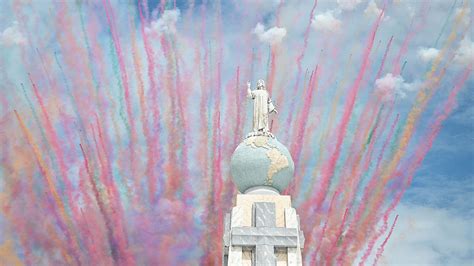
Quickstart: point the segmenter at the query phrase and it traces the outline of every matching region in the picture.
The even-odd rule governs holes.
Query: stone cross
[[[253,227],[230,227],[226,221],[226,231],[224,234],[224,241],[226,246],[255,247],[255,265],[262,266],[267,266],[276,265],[275,247],[284,248],[294,248],[298,247],[298,239],[300,242],[300,247],[302,247],[304,243],[303,233],[296,228],[290,228],[276,227],[275,203],[271,202],[256,202],[253,206]],[[230,217],[226,217],[228,221]]]

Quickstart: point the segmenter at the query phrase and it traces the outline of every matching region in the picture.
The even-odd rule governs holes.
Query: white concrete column
[[[228,265],[231,266],[241,266],[243,265],[242,256],[242,247],[235,247],[232,245],[232,241],[231,240],[229,247]],[[231,230],[235,227],[243,226],[244,216],[244,209],[240,206],[235,206],[237,207],[233,207],[231,217]]]
[[[288,228],[294,228],[294,229],[299,231],[298,219],[297,217],[296,210],[293,208],[285,208],[285,227]],[[298,248],[288,248],[288,266],[302,266],[302,262],[301,251],[300,247],[296,247]]]

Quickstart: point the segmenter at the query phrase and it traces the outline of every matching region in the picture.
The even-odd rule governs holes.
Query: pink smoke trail
[[[272,93],[275,76],[277,64],[276,65],[277,55],[277,47],[272,46],[270,49],[271,51],[270,67],[270,71],[268,76],[267,79],[267,83],[268,91],[270,94]]]
[[[276,25],[276,26],[280,26],[280,22],[281,10],[284,3],[284,0],[280,0],[278,5],[275,17]]]
[[[427,74],[427,82],[422,90],[417,94],[417,103],[408,115],[408,122],[404,128],[400,141],[399,148],[393,155],[392,158],[382,173],[382,183],[375,188],[375,192],[373,196],[373,200],[368,203],[369,208],[378,210],[382,204],[383,197],[381,189],[386,183],[395,176],[392,174],[397,166],[406,150],[409,141],[414,131],[414,128],[421,114],[434,93],[445,73],[446,69],[444,67],[437,76],[434,76],[441,60],[441,56],[445,53],[447,48],[454,40],[457,34],[456,29],[462,17],[464,12],[461,12],[457,17],[455,23],[446,43],[438,56],[434,61],[430,70]],[[364,232],[365,228],[376,218],[372,216],[377,212],[372,213],[365,220],[361,226],[363,227],[357,231]],[[357,241],[361,244],[362,239]],[[374,208],[369,207],[375,204]]]
[[[379,128],[381,128],[380,135],[385,128],[393,109],[393,104],[391,104],[390,108],[386,115],[384,115],[383,121],[381,126],[379,126],[384,106],[378,107],[377,117],[375,118],[375,111],[371,118],[362,140],[362,148],[358,153],[355,149],[353,154],[357,154],[356,158],[350,163],[348,159],[347,165],[352,165],[350,173],[346,173],[349,179],[340,183],[340,185],[345,187],[344,199],[343,204],[347,206],[353,206],[354,201],[356,200],[357,184],[359,184],[363,174],[367,172],[372,158],[372,155],[379,132]],[[375,123],[372,122],[374,118],[376,119]],[[370,107],[370,104],[365,105]]]
[[[30,74],[29,77],[35,95],[37,99],[41,109],[45,123],[45,127],[47,136],[52,147],[59,165],[60,173],[62,177],[62,181],[65,185],[65,190],[66,200],[65,198],[66,207],[69,207],[71,211],[72,219],[77,220],[80,216],[77,205],[73,202],[73,191],[72,184],[67,175],[68,168],[64,159],[64,154],[60,144],[58,136],[52,124],[51,120],[39,91],[36,85],[33,81]],[[76,240],[75,245],[79,245],[78,238],[80,236],[74,236]],[[73,226],[73,222],[74,221],[70,220],[70,230],[72,231]],[[73,250],[74,254],[78,254],[78,251],[74,251]],[[74,232],[70,233],[74,235]],[[66,213],[63,215],[67,215]]]
[[[75,205],[70,201],[72,198],[71,191],[72,193],[72,186],[71,182],[67,176],[67,168],[66,164],[64,160],[64,155],[60,145],[58,137],[52,125],[51,120],[46,109],[42,98],[38,89],[36,85],[33,81],[30,74],[29,77],[33,90],[38,102],[44,118],[45,124],[46,133],[48,137],[59,164],[60,172],[62,177],[62,181],[63,181],[66,187],[66,193],[67,197],[66,199],[68,204],[74,212],[75,217],[77,213],[77,209]]]
[[[200,49],[196,46],[196,52],[197,54],[196,59],[199,65],[200,90],[201,96],[199,112],[200,114],[200,119],[202,122],[200,140],[201,146],[199,151],[203,151],[201,156],[198,157],[201,159],[200,163],[204,165],[203,170],[203,176],[207,179],[206,181],[210,184],[208,163],[209,161],[208,147],[209,139],[208,126],[207,126],[209,122],[207,116],[207,102],[209,97],[208,93],[205,89],[210,87],[210,83],[208,79],[207,73],[209,72],[209,52],[205,37],[206,21],[206,7],[203,2],[201,5],[201,14],[200,37],[201,44],[204,48],[202,67],[201,64]]]
[[[83,209],[81,207],[80,210],[82,217],[85,234],[85,240],[90,258],[90,262],[94,264],[99,264],[101,261],[105,265],[112,265],[113,263],[111,260],[110,256],[102,256],[99,252],[100,245],[97,240],[96,232],[100,232],[99,228],[94,228],[94,226],[88,222],[88,218],[84,213]],[[104,255],[107,252],[103,252]],[[91,231],[94,230],[94,232]],[[87,190],[82,190],[85,191]]]
[[[384,217],[383,225],[382,226],[377,232],[369,241],[368,247],[367,248],[362,257],[360,263],[359,261],[359,266],[364,266],[367,260],[370,255],[372,250],[375,245],[378,238],[382,236],[388,228],[388,218]]]
[[[348,171],[344,173],[339,182],[336,189],[335,194],[338,195],[342,194],[343,196],[341,200],[340,205],[345,206],[352,206],[352,201],[355,196],[357,185],[360,181],[361,175],[357,172],[359,165],[360,161],[367,148],[367,140],[369,137],[371,125],[372,125],[374,132],[378,127],[380,114],[381,110],[377,112],[373,112],[369,120],[367,128],[363,134],[365,136],[362,140],[364,144],[360,143],[362,147],[360,151],[356,150],[355,147],[351,147],[352,153],[355,158],[348,158],[345,164],[348,165],[352,165]],[[326,257],[326,259],[333,258],[336,256],[330,252]],[[331,244],[331,246],[336,244],[338,240],[336,238]],[[377,120],[373,126],[373,121],[375,118],[377,115]],[[362,133],[363,129],[357,130]],[[361,141],[354,141],[354,143],[358,143]],[[371,142],[372,147],[374,142]],[[356,137],[357,140],[357,134]]]
[[[109,246],[111,253],[113,259],[116,264],[120,264],[121,256],[118,252],[123,252],[123,246],[120,246],[119,251],[115,250],[116,242],[114,237],[113,226],[107,214],[105,205],[101,198],[96,182],[94,180],[93,174],[91,169],[85,152],[81,144],[79,144],[84,160],[84,166],[88,174],[90,184],[91,184],[94,195],[105,224]]]
[[[110,210],[106,217],[112,225],[111,229],[113,234],[114,243],[116,242],[120,251],[119,256],[128,264],[134,264],[134,260],[133,258],[127,249],[128,244],[127,241],[127,233],[123,224],[124,218],[122,206],[120,200],[120,196],[113,180],[112,171],[108,158],[106,147],[104,143],[104,138],[101,127],[99,123],[99,119],[96,115],[96,123],[99,140],[98,142],[94,128],[91,124],[92,135],[94,140],[95,148],[99,161],[101,173],[100,175],[101,179],[105,186],[107,191],[107,195],[99,195],[108,200]],[[103,208],[104,214],[108,213],[104,202]],[[100,152],[101,148],[104,154]],[[110,249],[114,249],[113,245]]]
[[[214,119],[214,124],[217,131],[213,134],[214,146],[214,154],[213,171],[214,175],[213,176],[216,181],[215,185],[214,194],[213,201],[214,199],[214,204],[215,212],[217,212],[217,235],[221,237],[223,230],[223,224],[219,221],[223,221],[223,212],[221,204],[220,205],[223,187],[222,168],[221,164],[222,156],[222,145],[220,145],[221,141],[221,133],[220,116],[220,112],[218,112]],[[221,247],[220,241],[217,247]]]
[[[321,164],[324,159],[324,153],[322,152],[323,148],[323,143],[325,143],[329,134],[329,133],[332,128],[332,124],[335,119],[334,119],[336,112],[336,107],[338,103],[343,91],[342,89],[345,84],[347,77],[346,73],[348,68],[351,64],[352,57],[352,53],[351,53],[343,73],[342,81],[338,82],[338,85],[335,90],[335,95],[332,100],[330,106],[331,106],[328,119],[329,123],[324,132],[320,137],[318,143],[319,148],[318,153],[322,156],[318,162],[315,166],[311,176],[315,176],[320,170]],[[309,198],[312,195],[315,188],[315,184],[311,184],[310,188],[305,194],[305,198]]]
[[[104,178],[106,186],[108,191],[110,191],[109,195],[109,202],[111,206],[111,216],[116,226],[117,230],[117,239],[125,249],[124,253],[126,261],[133,262],[133,257],[127,249],[128,245],[128,241],[126,228],[124,224],[124,212],[122,204],[120,200],[120,195],[118,191],[117,187],[113,179],[113,175],[110,162],[107,147],[109,147],[105,145],[106,134],[104,137],[102,126],[100,125],[98,117],[96,115],[96,124],[99,140],[100,146],[102,149],[105,156],[103,163],[105,166],[103,171],[106,171]],[[100,158],[99,146],[95,146],[99,157]],[[93,133],[95,143],[96,142],[95,138],[95,133]]]
[[[348,178],[347,181],[341,181],[339,185],[345,186],[346,190],[345,196],[347,194],[347,190],[354,188],[354,184],[358,184],[361,176],[358,174],[360,167],[360,162],[367,150],[368,142],[372,140],[375,132],[377,130],[380,117],[383,108],[380,104],[369,101],[364,107],[362,113],[359,117],[358,125],[355,131],[356,133],[351,145],[348,157],[345,164],[348,165],[352,165],[351,169],[348,173],[343,171],[342,178]],[[352,198],[352,194],[356,192],[353,189],[349,195],[344,198]],[[370,142],[373,144],[369,146],[369,152],[370,152],[370,146],[374,147],[374,142]],[[368,81],[365,81],[361,87],[363,88]],[[383,64],[380,65],[379,72],[383,68]],[[367,153],[366,158],[371,154]],[[364,118],[369,117],[369,120]],[[348,181],[349,185],[346,185]]]
[[[357,184],[360,177],[357,179],[357,174],[353,173],[355,172],[354,168],[350,173],[344,175],[348,177],[347,181],[345,177],[340,181],[338,185],[331,201],[327,216],[328,216],[328,221],[325,223],[334,224],[337,222],[328,222],[332,218],[331,214],[333,210],[333,206],[334,198],[337,198],[342,192],[354,187],[354,184]],[[358,154],[357,158],[353,159],[357,162],[348,162],[347,161],[346,165],[353,165],[353,168],[358,165],[363,153],[363,151],[358,152],[354,150],[354,144],[351,149],[353,154]],[[337,245],[338,238],[332,240],[329,244],[331,248],[325,257],[326,261],[331,262],[329,261],[336,255],[332,254],[333,250],[333,246]],[[354,196],[355,192],[352,188],[351,194],[347,196],[341,201],[340,205],[345,206],[349,206],[346,198],[350,199]],[[373,124],[373,121],[377,113],[372,112],[372,117],[368,120],[371,121],[367,124],[369,125]],[[367,127],[366,133],[363,135],[368,136],[370,127]],[[374,131],[377,127],[378,123],[378,118],[374,127]],[[362,130],[358,130],[358,132],[362,132]],[[365,136],[364,140],[368,138]],[[346,159],[349,161],[350,158]],[[351,179],[348,178],[355,177]]]
[[[349,155],[346,161],[345,165],[351,165],[350,170],[344,171],[342,178],[349,178],[350,185],[345,188],[352,188],[353,183],[358,183],[356,179],[352,179],[351,177],[355,175],[367,147],[367,141],[372,128],[376,126],[378,121],[379,121],[382,108],[373,103],[369,103],[365,105],[364,110],[360,116],[359,119],[358,125],[355,131],[356,132],[353,141],[349,150]],[[344,186],[348,184],[343,181],[340,184]],[[374,121],[376,122],[374,125]]]
[[[367,47],[363,55],[363,62],[358,75],[354,83],[348,93],[343,115],[339,127],[335,149],[330,157],[326,167],[322,168],[321,188],[311,200],[307,201],[312,203],[319,209],[326,196],[329,186],[330,179],[334,173],[336,163],[340,155],[342,142],[343,142],[346,131],[358,91],[366,70],[369,64],[369,57],[371,49],[373,45],[376,33],[384,13],[384,9],[374,24],[368,39]]]
[[[292,147],[291,152],[294,159],[295,167],[298,166],[299,159],[301,152],[303,142],[304,138],[304,134],[309,115],[312,102],[313,96],[318,87],[319,71],[318,66],[316,66],[315,70],[311,73],[309,83],[307,87],[307,90],[304,97],[305,98],[301,115],[298,120],[298,125],[295,129],[296,133],[296,139]],[[298,182],[295,183],[298,184]]]
[[[389,233],[385,239],[382,244],[379,248],[373,265],[376,265],[378,261],[382,255],[385,246],[393,232],[395,226],[399,216],[397,215],[395,218]]]
[[[330,246],[329,251],[327,254],[326,258],[325,258],[328,265],[331,265],[332,261],[336,258],[335,254],[337,251],[335,250],[337,245],[340,240],[341,239],[345,223],[346,223],[347,218],[349,209],[347,207],[346,209],[343,216],[343,217],[336,234],[336,237]]]
[[[346,251],[352,239],[351,237],[354,235],[355,228],[359,222],[363,214],[363,210],[366,208],[365,204],[369,200],[370,194],[374,189],[377,183],[377,178],[380,173],[380,165],[384,156],[386,148],[392,139],[396,126],[399,120],[399,113],[392,124],[388,135],[383,145],[378,157],[374,172],[369,182],[364,191],[364,194],[359,207],[355,215],[354,216],[353,221],[350,225],[346,233],[347,237],[343,244],[341,248],[341,252],[337,260],[338,264],[342,264],[343,259]]]
[[[296,141],[295,139],[291,148],[291,153],[294,160],[295,167],[298,167],[301,154],[302,147],[304,139],[304,135],[309,116],[314,94],[318,88],[319,72],[320,72],[317,65],[315,69],[311,74],[310,79],[305,96],[303,107],[301,114],[298,120],[298,125],[295,129]],[[296,175],[293,183],[288,190],[290,194],[294,193],[295,187],[300,187],[301,175]]]
[[[182,128],[180,131],[179,129],[181,140],[180,146],[181,150],[181,158],[180,175],[184,177],[189,176],[188,164],[188,145],[190,142],[189,138],[190,132],[189,126],[184,108],[186,104],[187,97],[185,92],[186,86],[183,86],[183,81],[181,77],[180,66],[179,61],[180,56],[179,51],[175,46],[172,50],[174,53],[175,58],[174,62],[176,75],[175,77],[176,99],[178,107],[180,120],[179,121]],[[182,182],[181,186],[183,189],[182,199],[186,202],[193,197],[189,186],[186,186],[186,182]],[[185,73],[184,75],[185,77],[190,75],[190,73]]]
[[[410,30],[409,32],[405,38],[401,46],[400,50],[398,54],[395,58],[393,62],[394,69],[393,71],[394,75],[398,75],[401,73],[401,69],[400,64],[401,58],[407,51],[409,46],[408,46],[410,42],[413,38],[422,28],[422,27],[426,25],[426,23],[424,23],[426,19],[426,14],[428,14],[429,10],[428,6],[429,2],[422,2],[422,6],[420,8],[421,15],[417,16],[421,18],[421,22],[417,25],[413,26],[414,20],[415,17],[413,17],[410,27],[409,26]]]
[[[155,165],[161,158],[161,152],[156,148],[160,146],[158,134],[160,133],[160,114],[158,106],[158,90],[155,78],[155,64],[154,59],[155,55],[145,30],[146,22],[143,13],[144,5],[147,12],[146,1],[142,1],[140,5],[138,2],[138,8],[140,20],[140,27],[148,65],[148,77],[151,94],[151,100],[153,104],[151,104],[152,122],[153,127],[158,129],[154,135],[149,131],[148,123],[144,123],[144,130],[147,146],[147,159],[146,170],[149,198],[149,203],[157,203],[156,188],[158,181],[155,172]]]
[[[370,137],[368,137],[372,139],[367,141],[370,141],[369,147],[362,166],[358,172],[353,172],[351,175],[357,176],[357,181],[353,183],[358,183],[363,174],[369,170],[370,163],[372,160],[372,156],[376,141],[374,139],[378,138],[377,134],[378,135],[383,133],[383,129],[385,129],[393,110],[393,104],[391,104],[390,109],[384,119],[384,120],[379,128],[378,120],[376,124],[375,124]],[[379,165],[383,156],[386,147],[391,139],[396,125],[399,117],[398,114],[390,129],[389,135],[384,143],[378,159],[377,165],[375,168],[378,172]],[[356,186],[347,198],[350,199],[346,206],[353,206],[354,202],[356,199]],[[371,181],[376,179],[374,174]],[[378,130],[380,128],[382,129],[379,133]],[[354,219],[355,222],[358,219]]]
[[[233,118],[231,123],[225,122],[227,121],[222,121],[223,128],[220,133],[222,137],[221,153],[223,158],[230,158],[233,152],[239,141],[238,134],[240,128],[236,128],[238,114],[236,113],[238,109],[238,105],[236,103],[238,102],[239,92],[238,86],[239,84],[239,67],[237,67],[235,75],[235,79],[230,79],[228,83],[225,87],[226,94],[230,95],[229,96],[227,105],[226,103],[225,117]],[[231,204],[235,190],[236,190],[231,177],[228,174],[223,185],[223,190],[221,198],[221,202],[223,203],[221,208],[225,210],[231,207]],[[223,170],[223,180],[226,175],[227,171]],[[227,159],[222,159],[225,161]],[[225,167],[225,164],[222,165]]]
[[[234,129],[234,136],[233,147],[237,146],[239,142],[240,137],[239,130],[241,130],[242,124],[242,119],[240,110],[242,105],[241,101],[240,82],[240,67],[237,67],[236,73],[235,92],[235,99],[236,121],[236,125]]]
[[[304,34],[303,47],[302,47],[300,52],[296,59],[297,65],[297,72],[295,85],[293,89],[293,96],[295,95],[298,89],[301,75],[302,71],[302,61],[304,57],[305,52],[308,45],[308,40],[311,27],[312,19],[314,18],[314,14],[317,4],[317,0],[315,0],[312,8],[310,14],[306,28]],[[295,100],[294,102],[295,96],[294,96],[293,97],[289,111],[289,114],[286,123],[288,129],[290,125],[292,120],[292,114],[294,110]],[[284,139],[284,140],[288,140],[289,138],[289,131],[286,131],[286,135]]]
[[[215,203],[215,207],[218,207],[217,211],[218,215],[218,221],[222,221],[223,211],[221,207],[219,207],[219,201],[220,203],[223,189],[223,183],[222,168],[220,159],[222,158],[222,144],[222,140],[221,117],[221,101],[220,101],[222,90],[222,73],[223,53],[222,18],[220,1],[218,0],[216,10],[216,20],[217,20],[215,32],[215,36],[217,40],[217,49],[216,68],[215,93],[214,91],[215,99],[215,109],[213,109],[218,111],[214,115],[213,128],[218,129],[213,134],[214,149],[213,154],[214,158],[218,157],[219,160],[213,162],[213,176],[216,181],[214,195],[213,199]],[[221,235],[222,229],[221,231],[222,224],[218,223],[218,235]]]
[[[136,176],[135,155],[135,144],[137,137],[135,126],[135,120],[133,116],[132,105],[130,97],[130,93],[129,80],[126,67],[125,62],[115,22],[114,12],[110,6],[109,0],[102,0],[102,2],[106,15],[107,20],[109,25],[116,53],[118,58],[121,75],[121,78],[124,89],[124,95],[129,125],[130,123],[130,137],[129,148],[130,169],[131,175],[134,180],[137,188],[139,186],[139,181]],[[135,203],[137,199],[137,196],[136,195],[132,196]]]
[[[443,69],[439,76],[434,80],[430,80],[431,84],[427,85],[427,88],[431,88],[430,92],[421,91],[418,95],[417,99],[418,103],[411,112],[408,117],[408,123],[405,125],[403,134],[400,140],[399,149],[396,150],[387,166],[380,172],[381,178],[381,182],[378,182],[372,191],[376,191],[371,196],[372,200],[367,200],[367,209],[374,209],[378,210],[382,205],[384,199],[382,189],[388,182],[394,178],[396,174],[395,169],[399,163],[403,154],[406,150],[409,141],[414,131],[414,127],[418,120],[428,101],[431,97],[438,86],[441,79],[444,75],[446,69]],[[372,212],[361,223],[361,228],[358,230],[359,234],[363,234],[364,230],[371,224],[373,224],[375,218],[374,216],[376,212]],[[357,240],[358,245],[362,245],[362,238]]]
[[[376,76],[375,80],[379,79],[383,70],[387,56],[389,52],[393,39],[393,37],[392,35],[387,44],[382,60],[381,64],[377,73]]]
[[[170,176],[176,177],[178,178],[168,178],[166,186],[166,197],[173,198],[176,196],[176,192],[180,190],[183,186],[183,181],[182,176],[187,163],[186,158],[181,158],[183,161],[183,166],[182,168],[177,165],[178,159],[178,152],[182,147],[181,152],[184,157],[186,151],[181,144],[184,144],[185,137],[184,133],[179,130],[180,123],[185,123],[184,118],[184,111],[181,103],[180,105],[181,98],[179,90],[179,68],[176,50],[174,49],[172,41],[167,39],[166,36],[161,36],[160,41],[161,47],[166,60],[167,67],[166,68],[167,71],[163,72],[162,80],[164,80],[165,88],[166,88],[171,99],[170,104],[172,113],[177,114],[177,116],[170,116],[167,120],[168,124],[167,125],[170,131],[168,138],[169,147],[168,148],[168,157],[166,169],[166,173]]]
[[[328,216],[328,218],[325,222],[319,236],[318,241],[317,240],[318,245],[316,249],[312,254],[311,259],[311,265],[315,265],[317,256],[321,247],[324,236],[328,226],[329,218]],[[310,237],[312,238],[305,240],[308,241],[310,244],[315,241],[311,241],[315,238],[314,237]],[[331,203],[333,202],[336,195],[335,193],[332,198]],[[316,231],[317,227],[313,227],[313,230]],[[311,246],[311,245],[309,245],[307,246]]]
[[[381,126],[379,127],[374,128],[372,134],[372,139],[376,139],[380,136],[381,136],[385,129],[389,120],[389,119],[392,115],[394,107],[394,103],[393,101],[389,103],[389,109],[386,114],[383,121]],[[366,173],[369,169],[370,164],[372,159],[372,156],[375,145],[375,141],[371,141],[370,144],[369,149],[362,168],[361,169],[359,174]],[[375,168],[376,169],[378,168],[381,161],[381,157],[383,154],[384,150],[382,147],[381,153],[378,158],[377,165]],[[398,113],[393,123],[396,124],[398,121],[399,117]],[[390,127],[390,131],[389,135],[393,134],[393,132],[394,128]],[[385,148],[388,143],[388,141],[384,146]],[[377,129],[381,129],[380,131]]]
[[[384,223],[382,228],[378,230],[378,232],[373,236],[371,240],[369,240],[368,247],[363,255],[363,256],[359,265],[360,266],[364,265],[370,254],[373,247],[374,247],[375,243],[380,236],[384,233],[388,226],[388,223],[386,219],[384,219]],[[394,125],[392,125],[389,135],[390,136],[384,144],[375,168],[377,172],[378,171],[381,158],[388,143],[388,140],[390,140],[393,133]],[[362,173],[368,171],[369,161],[371,160],[367,159],[364,166],[362,170]],[[397,117],[394,123],[395,125],[397,121],[399,116],[397,114]],[[386,126],[382,126],[383,129]],[[373,178],[374,180],[375,176],[374,174]],[[386,122],[385,120],[384,125]]]

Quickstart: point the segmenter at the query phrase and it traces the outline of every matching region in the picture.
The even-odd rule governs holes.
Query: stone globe
[[[245,193],[254,188],[267,188],[272,190],[276,190],[280,193],[288,186],[292,179],[294,174],[294,163],[288,149],[275,138],[270,136],[252,136],[247,138],[236,147],[231,159],[231,174],[234,182],[240,192]]]

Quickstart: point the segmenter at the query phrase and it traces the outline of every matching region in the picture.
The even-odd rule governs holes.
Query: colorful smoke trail
[[[294,11],[286,2],[279,2],[267,15],[235,5],[235,10],[229,10],[228,3],[192,1],[182,4],[171,1],[132,1],[126,4],[104,0],[93,2],[53,2],[47,7],[38,3],[4,2],[0,7],[11,12],[13,26],[22,36],[16,35],[16,47],[6,47],[0,54],[1,91],[0,126],[1,159],[0,214],[0,258],[14,265],[221,265],[223,215],[231,209],[236,192],[229,175],[230,155],[249,129],[251,121],[245,101],[245,81],[266,76],[279,113],[273,120],[273,132],[291,151],[296,164],[296,177],[288,192],[293,196],[307,241],[304,255],[306,263],[321,265],[350,265],[356,262],[363,264],[372,256],[379,260],[400,216],[392,220],[394,210],[437,135],[444,121],[455,106],[457,93],[463,88],[472,70],[472,65],[454,67],[457,45],[471,26],[463,23],[467,12],[450,13],[435,39],[442,46],[433,61],[424,65],[425,72],[410,104],[403,102],[395,87],[385,91],[379,80],[400,77],[410,47],[425,24],[429,3],[420,4],[412,22],[416,26],[396,34],[384,28],[391,11],[400,8],[389,0],[375,17],[366,18],[370,25],[353,33],[364,37],[361,47],[347,47],[345,32],[323,34],[313,29],[321,3],[310,1]],[[287,28],[287,36],[255,36],[251,29],[263,21]],[[448,95],[439,105],[431,101],[436,95]],[[467,11],[468,1],[458,5]]]

